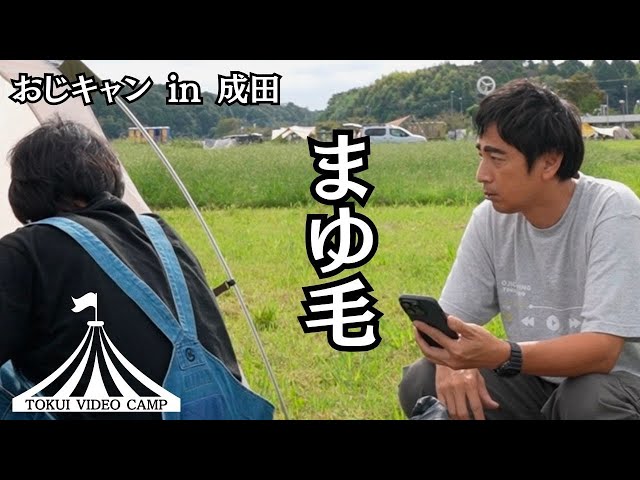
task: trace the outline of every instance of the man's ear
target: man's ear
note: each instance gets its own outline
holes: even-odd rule
[[[542,164],[542,175],[545,180],[550,180],[554,178],[556,174],[559,169],[563,159],[563,154],[559,152],[549,152],[542,155],[539,160]]]

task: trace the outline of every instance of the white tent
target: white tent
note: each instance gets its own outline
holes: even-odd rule
[[[29,102],[18,103],[9,98],[16,90],[11,80],[17,80],[22,72],[35,79],[43,79],[45,74],[58,75],[62,74],[53,63],[45,60],[11,61],[2,60],[0,64],[0,133],[0,202],[0,237],[18,228],[20,224],[13,214],[8,201],[8,190],[10,182],[10,168],[7,159],[7,153],[17,141],[36,127],[43,121],[57,113],[63,118],[78,121],[88,126],[99,135],[104,137],[102,130],[91,108],[85,105],[80,97],[71,97],[57,105],[50,105],[43,99],[34,103]],[[125,170],[125,195],[124,200],[136,211],[140,213],[150,210]],[[56,88],[53,93],[59,92]]]
[[[315,127],[311,126],[292,126],[273,130],[271,140],[280,139],[287,139],[285,140],[300,139],[305,140],[309,136],[315,135]]]
[[[626,128],[619,126],[609,127],[611,128],[594,127],[590,127],[601,137],[607,137],[617,139],[634,139],[633,134]]]

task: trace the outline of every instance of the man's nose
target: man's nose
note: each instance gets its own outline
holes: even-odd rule
[[[478,166],[476,174],[476,180],[481,183],[488,183],[491,181],[490,170],[486,164],[485,160],[481,160]]]

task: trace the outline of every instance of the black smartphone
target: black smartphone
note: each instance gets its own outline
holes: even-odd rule
[[[446,314],[442,309],[437,300],[431,297],[418,295],[402,294],[399,298],[400,305],[412,321],[421,321],[431,326],[436,328],[452,339],[457,339],[458,335],[455,331],[451,330],[448,326]],[[443,348],[430,337],[422,332],[419,332],[422,337],[429,345],[440,348]]]

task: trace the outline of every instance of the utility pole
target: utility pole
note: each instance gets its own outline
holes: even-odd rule
[[[625,91],[625,105],[627,109],[626,112],[628,115],[628,89],[627,85],[623,85],[623,87]]]

